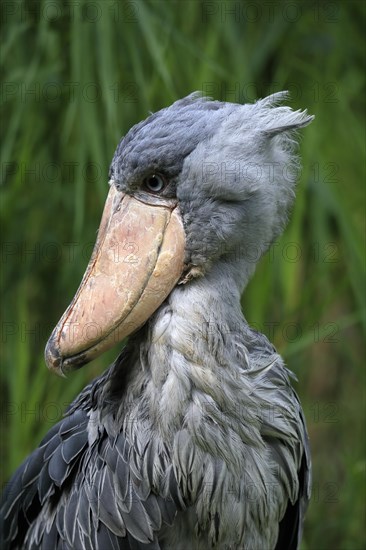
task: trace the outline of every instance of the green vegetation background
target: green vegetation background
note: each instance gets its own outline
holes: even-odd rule
[[[66,379],[58,379],[44,366],[43,349],[50,332],[76,290],[90,254],[107,191],[108,166],[119,139],[134,123],[194,90],[202,90],[217,99],[240,102],[249,101],[283,89],[291,90],[291,105],[317,115],[314,123],[302,132],[301,152],[303,165],[294,212],[284,236],[261,261],[242,301],[247,319],[270,337],[300,380],[297,386],[307,417],[314,463],[314,488],[304,533],[303,549],[357,549],[365,548],[364,509],[364,379],[362,330],[365,325],[363,270],[364,252],[364,118],[365,111],[364,42],[365,4],[361,1],[236,2],[164,1],[159,0],[122,2],[104,0],[63,2],[59,0],[30,2],[3,1],[2,92],[3,140],[1,150],[1,210],[3,234],[2,267],[3,314],[2,321],[2,479],[3,483],[56,420],[83,385],[107,367],[117,349]]]

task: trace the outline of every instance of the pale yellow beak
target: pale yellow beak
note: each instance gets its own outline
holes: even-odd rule
[[[119,192],[113,184],[108,195],[93,253],[77,293],[52,333],[46,347],[45,356],[47,367],[60,374],[81,366],[88,362],[126,337],[142,325],[162,303],[177,283],[183,272],[185,241],[185,234],[178,208],[175,204],[149,204]]]

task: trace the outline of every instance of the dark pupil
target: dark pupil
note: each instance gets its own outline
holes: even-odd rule
[[[155,176],[151,176],[148,180],[148,184],[150,188],[159,190],[161,186],[161,182],[159,178]]]

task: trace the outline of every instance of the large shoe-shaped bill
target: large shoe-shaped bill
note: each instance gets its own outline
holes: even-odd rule
[[[52,333],[45,350],[46,363],[49,368],[61,374],[85,364],[126,337],[142,325],[167,297],[182,275],[184,262],[185,235],[178,208],[174,203],[160,201],[148,203],[120,192],[112,185],[106,201],[95,248],[77,293]]]

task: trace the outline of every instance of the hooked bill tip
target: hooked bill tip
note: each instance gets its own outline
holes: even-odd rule
[[[58,375],[63,377],[65,376],[63,370],[62,365],[63,361],[59,349],[54,340],[53,336],[52,334],[47,343],[45,350],[45,360],[47,367]]]

